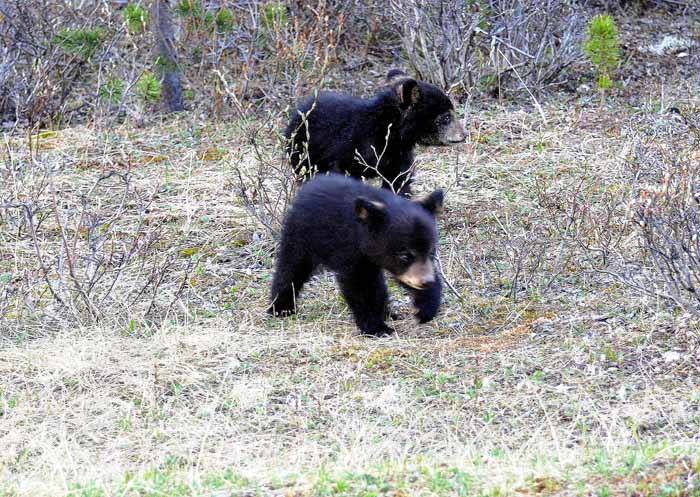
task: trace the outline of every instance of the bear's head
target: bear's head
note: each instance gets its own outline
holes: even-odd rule
[[[402,115],[402,121],[400,131],[402,138],[416,142],[422,145],[447,145],[463,142],[466,137],[466,132],[456,113],[449,97],[437,87],[428,83],[414,79],[397,69],[392,69],[387,75],[387,83],[395,92]]]
[[[436,248],[438,238],[435,217],[442,209],[444,195],[442,190],[436,190],[424,199],[413,201],[397,196],[391,199],[391,205],[359,196],[355,202],[355,214],[361,225],[362,235],[361,249],[366,257],[379,266],[388,271],[406,286],[416,289],[428,288],[434,284],[437,277],[431,257]]]

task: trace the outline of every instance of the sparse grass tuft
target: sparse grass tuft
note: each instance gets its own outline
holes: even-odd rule
[[[83,58],[88,59],[95,53],[103,39],[103,33],[100,28],[86,29],[82,28],[78,29],[69,29],[65,28],[58,31],[55,41],[57,45],[67,52],[80,54]]]
[[[139,34],[144,32],[148,29],[149,15],[147,11],[143,6],[129,2],[124,11],[124,18],[127,28],[131,34]]]
[[[156,76],[149,72],[145,72],[138,81],[136,85],[136,90],[143,101],[149,103],[157,103],[160,99],[162,85]]]

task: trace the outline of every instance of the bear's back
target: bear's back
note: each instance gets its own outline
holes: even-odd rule
[[[361,181],[337,174],[318,175],[302,187],[293,202],[287,220],[287,224],[293,225],[295,230],[305,234],[310,243],[324,247],[331,243],[339,244],[337,250],[342,251],[357,244],[359,223],[355,209],[357,199],[361,197],[367,200],[381,204],[387,218],[388,232],[398,235],[404,232],[415,230],[418,225],[431,232],[436,228],[434,218],[422,207],[417,203],[395,194],[386,189],[373,187]]]

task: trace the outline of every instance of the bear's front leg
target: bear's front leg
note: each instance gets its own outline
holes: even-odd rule
[[[282,317],[296,313],[296,300],[304,284],[310,277],[314,268],[310,259],[294,246],[283,238],[279,253],[273,280],[271,295],[271,302],[267,312],[272,315]]]
[[[412,295],[414,307],[418,310],[415,315],[421,324],[431,321],[437,315],[441,301],[442,286],[440,278],[437,274],[436,279],[432,286],[422,290],[413,289],[409,289]]]
[[[380,269],[367,261],[356,263],[354,268],[344,273],[336,275],[342,293],[354,317],[356,323],[363,335],[384,336],[394,333],[393,329],[385,324],[384,319],[386,315],[388,296],[387,287]]]

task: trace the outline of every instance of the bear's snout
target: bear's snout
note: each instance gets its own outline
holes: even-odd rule
[[[450,124],[450,125],[445,131],[444,136],[445,140],[449,143],[459,143],[464,141],[467,136],[466,131],[461,121],[455,117]]]
[[[426,259],[417,261],[410,265],[405,272],[398,276],[399,281],[414,289],[424,289],[432,286],[435,282],[435,274],[432,262],[428,257]]]

